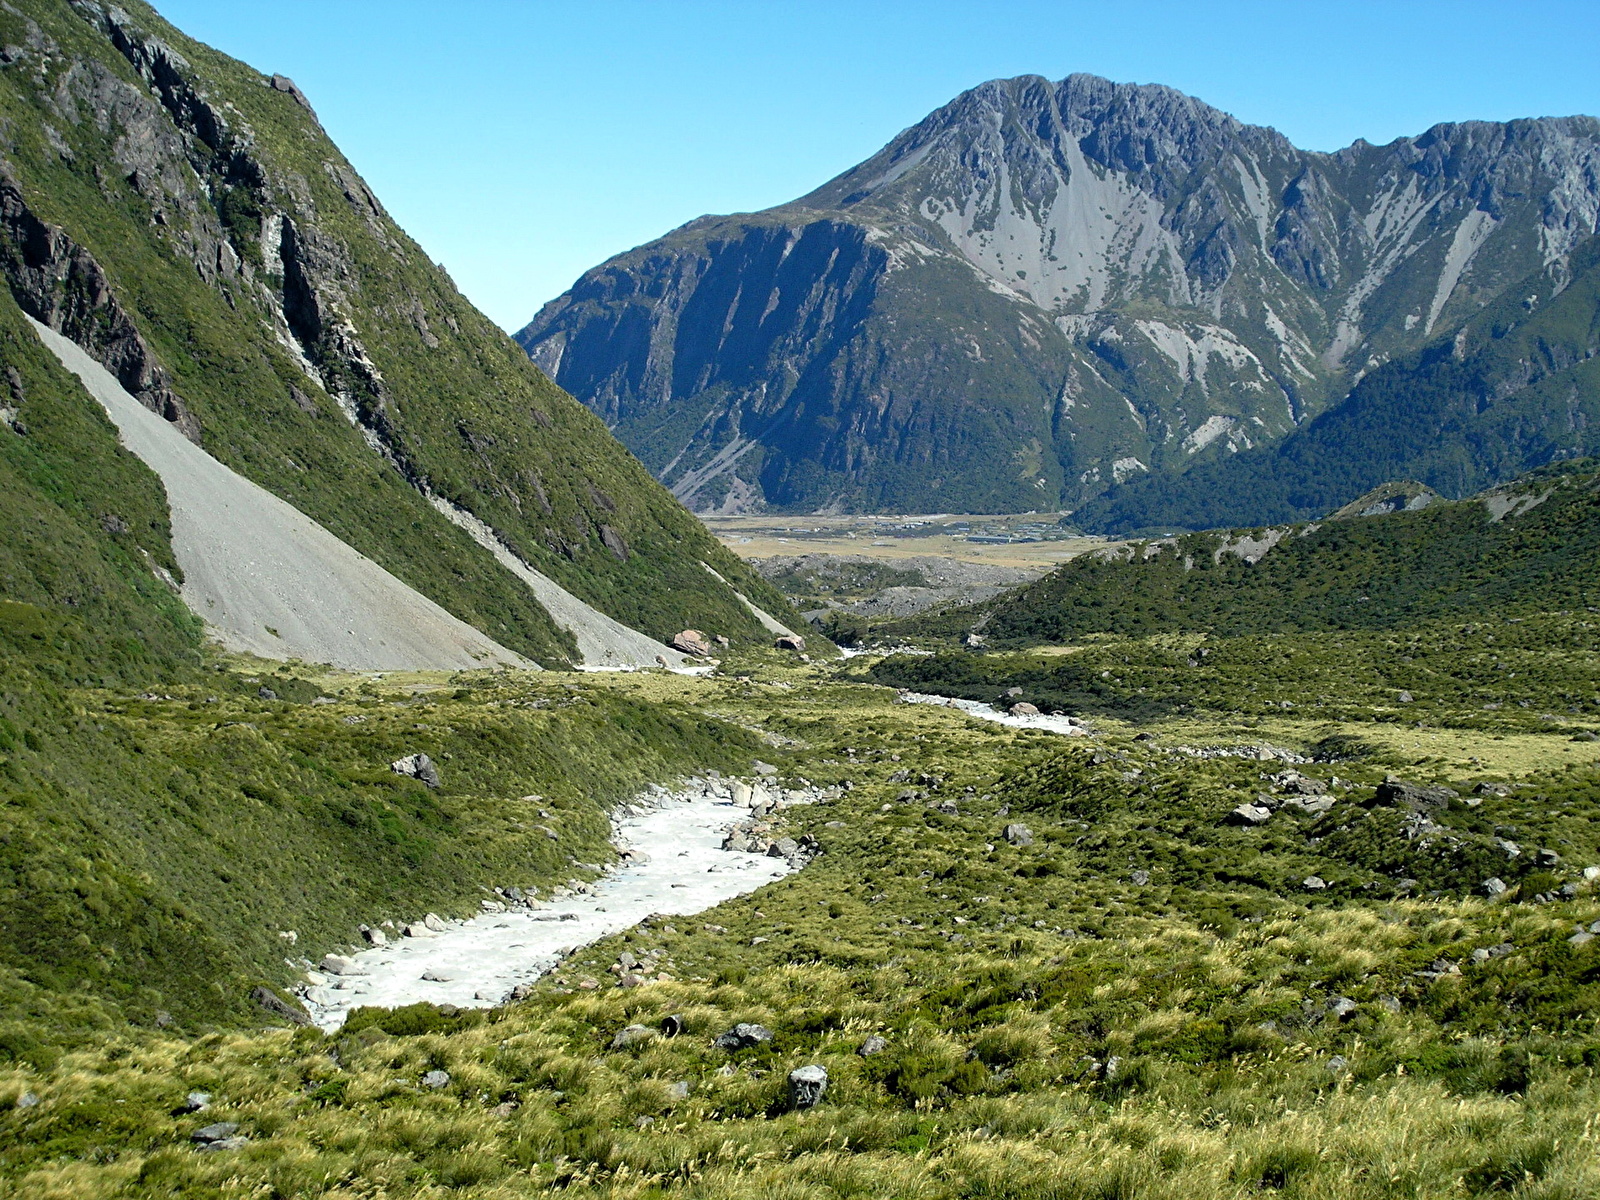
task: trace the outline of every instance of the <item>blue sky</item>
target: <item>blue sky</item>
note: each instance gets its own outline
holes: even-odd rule
[[[1078,0],[916,0],[723,0],[157,0],[161,12],[187,32],[257,67],[290,75],[307,92],[328,130],[399,221],[492,319],[515,330],[587,268],[703,213],[751,211],[792,199],[866,157],[897,133],[967,88],[991,78],[1036,73],[1055,79],[1075,71],[1177,87],[1251,122],[1275,126],[1304,148],[1331,150],[1361,137],[1382,143],[1443,121],[1600,112],[1600,0],[1405,2]]]

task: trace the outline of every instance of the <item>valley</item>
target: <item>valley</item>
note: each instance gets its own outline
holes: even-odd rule
[[[1600,460],[1593,459],[1600,302],[1595,119],[1440,124],[1423,136],[1317,154],[1166,87],[1024,76],[973,87],[816,192],[766,212],[700,219],[593,269],[513,339],[475,308],[355,172],[298,86],[189,38],[142,0],[17,0],[0,6],[0,1077],[0,1200],[580,1200],[1409,1200],[1451,1197],[1588,1200],[1600,1186]]]

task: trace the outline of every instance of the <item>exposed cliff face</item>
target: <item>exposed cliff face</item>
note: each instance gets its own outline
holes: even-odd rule
[[[284,499],[446,609],[519,653],[550,664],[574,657],[577,647],[520,577],[496,559],[503,551],[617,620],[663,640],[688,625],[751,638],[766,636],[730,587],[706,583],[705,561],[763,604],[783,609],[783,600],[712,540],[586,412],[540,374],[398,227],[323,131],[303,94],[283,76],[268,77],[184,37],[142,3],[118,7],[89,0],[21,0],[0,10],[0,272],[23,310],[91,352],[138,398],[227,465]],[[492,543],[484,547],[440,510],[469,514]]]
[[[702,219],[591,271],[517,336],[536,361],[589,405],[682,497],[701,509],[752,507],[1046,508],[1078,505],[1115,485],[1276,441],[1344,395],[1363,374],[1466,318],[1533,270],[1561,282],[1572,247],[1595,231],[1600,205],[1600,122],[1578,118],[1439,126],[1418,138],[1315,155],[1172,90],[1073,76],[1057,84],[1033,76],[982,84],[905,132],[872,158],[795,203],[754,215]]]

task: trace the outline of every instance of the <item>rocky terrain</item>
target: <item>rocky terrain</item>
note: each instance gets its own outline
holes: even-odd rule
[[[752,566],[767,580],[786,593],[807,619],[814,622],[835,609],[862,616],[907,616],[935,607],[970,604],[996,597],[1008,589],[1046,573],[1044,568],[1030,569],[971,562],[931,555],[885,559],[864,555],[809,554],[750,560]]]
[[[1451,333],[1498,298],[1543,305],[1574,277],[1573,252],[1595,232],[1600,205],[1600,125],[1588,117],[1446,124],[1381,147],[1360,142],[1332,154],[1312,153],[1166,87],[1125,85],[1078,74],[1054,83],[1032,75],[981,84],[900,135],[875,156],[798,200],[760,213],[705,217],[592,269],[517,335],[536,363],[593,409],[679,497],[698,511],[1015,511],[1079,507],[1131,480],[1169,478],[1279,441],[1339,402],[1367,374]],[[1563,410],[1554,396],[1534,406],[1556,420]]]

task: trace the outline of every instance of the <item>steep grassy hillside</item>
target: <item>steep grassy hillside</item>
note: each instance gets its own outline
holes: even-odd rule
[[[1279,443],[1199,466],[1177,478],[1135,480],[1077,511],[1074,519],[1093,531],[1125,531],[1156,527],[1197,529],[1302,520],[1330,510],[1373,486],[1392,479],[1418,479],[1447,496],[1462,497],[1548,462],[1595,454],[1600,444],[1600,239],[1591,239],[1574,250],[1568,270],[1554,278],[1542,270],[1522,280],[1462,327],[1371,372],[1346,399]]]
[[[659,638],[692,624],[735,637],[761,633],[745,608],[698,565],[707,561],[758,602],[783,611],[783,599],[719,547],[586,412],[546,380],[393,222],[331,142],[298,92],[182,36],[142,3],[120,9],[63,0],[30,0],[0,15],[0,36],[11,49],[0,71],[0,110],[10,130],[0,182],[0,267],[22,308],[89,348],[138,396],[223,461],[283,497],[414,587],[508,646],[556,664],[571,655],[571,645],[519,582],[433,509],[424,493],[440,496],[482,517],[519,556],[600,609]]]

